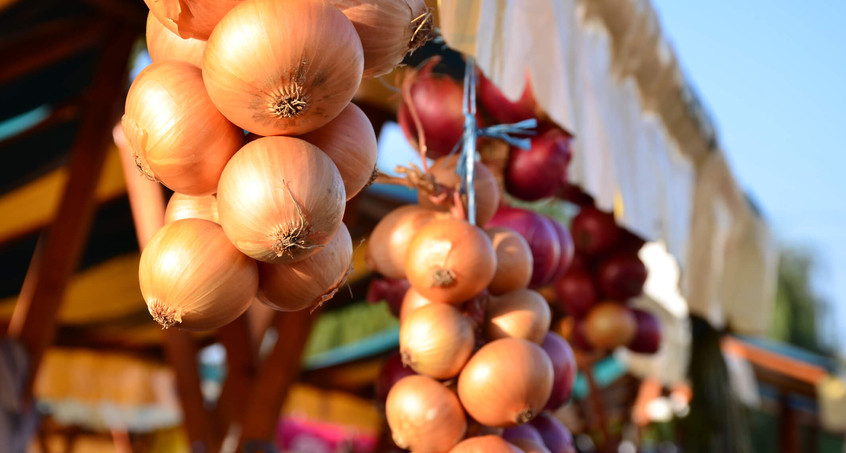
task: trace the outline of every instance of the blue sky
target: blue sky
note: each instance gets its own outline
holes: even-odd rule
[[[740,185],[757,201],[780,241],[815,250],[819,265],[813,279],[817,290],[835,306],[829,318],[833,327],[829,335],[839,335],[840,350],[846,355],[846,178],[843,171],[846,166],[846,85],[846,2],[825,0],[788,1],[784,0],[761,0],[692,2],[675,0],[651,0],[659,15],[666,35],[673,44],[685,71],[708,107],[717,125],[721,142]]]

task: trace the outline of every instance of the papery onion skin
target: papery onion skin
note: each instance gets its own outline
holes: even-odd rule
[[[447,451],[461,440],[466,431],[467,424],[463,409],[456,395],[441,383],[426,376],[415,375],[403,378],[395,383],[388,394],[386,405],[386,416],[394,441],[399,447],[422,453],[435,453]]]
[[[207,41],[192,38],[184,39],[165,27],[151,12],[148,16],[146,24],[146,40],[148,52],[152,61],[175,60],[183,61],[191,64],[201,69],[204,49]]]
[[[524,238],[511,228],[503,227],[493,227],[484,229],[491,239],[497,258],[497,266],[494,277],[488,287],[488,291],[495,296],[527,287],[531,279],[533,259],[530,247]]]
[[[126,138],[138,166],[148,178],[158,180],[172,190],[191,195],[205,195],[214,193],[223,168],[232,155],[236,153],[243,143],[243,131],[237,128],[218,112],[205,92],[200,70],[189,63],[171,60],[149,64],[134,80],[127,95],[125,113],[121,119]]]
[[[257,298],[266,305],[280,311],[296,311],[319,306],[332,298],[346,280],[351,271],[353,249],[350,235],[345,225],[342,223],[332,239],[316,253],[298,262],[285,264],[259,263],[260,284]]]
[[[405,263],[408,247],[412,239],[423,226],[436,219],[445,217],[445,215],[433,210],[414,205],[404,205],[393,210],[380,220],[374,228],[367,242],[367,248],[365,252],[365,261],[369,268],[389,278],[402,279],[406,278]]]
[[[504,338],[488,343],[476,352],[467,363],[459,376],[458,383],[458,394],[462,404],[470,416],[487,426],[502,427],[510,427],[527,422],[540,413],[550,394],[553,381],[552,365],[550,359],[540,346],[527,340],[512,338]]]
[[[538,292],[527,289],[520,289],[499,296],[490,298],[487,307],[485,330],[486,339],[493,340],[509,337],[520,338],[540,344],[543,340],[550,326],[551,320],[551,311],[547,302]]]
[[[151,12],[167,29],[183,38],[207,39],[215,26],[226,13],[243,0],[144,0]]]
[[[451,218],[445,218],[432,221],[421,228],[409,244],[406,259],[406,273],[411,286],[423,296],[433,301],[454,304],[466,301],[485,289],[492,279],[496,269],[496,256],[489,238],[481,229],[462,220]]]
[[[327,124],[318,129],[300,137],[318,147],[332,159],[339,171],[344,182],[347,200],[351,199],[369,184],[372,180],[374,175],[378,149],[376,136],[372,124],[363,111],[354,104],[350,103],[340,114]]]
[[[432,301],[424,297],[418,292],[412,288],[409,288],[403,299],[399,314],[399,319],[401,324],[408,316],[408,315],[417,309],[426,305],[433,303]]]
[[[448,452],[450,453],[524,453],[522,449],[506,441],[499,436],[491,435],[472,437],[464,440]]]
[[[421,307],[411,312],[401,323],[399,335],[400,350],[404,364],[411,367],[415,372],[437,379],[446,379],[456,376],[473,353],[475,338],[470,321],[456,308],[447,304],[433,303]]]
[[[203,77],[210,97],[221,112],[234,123],[246,130],[265,136],[304,134],[325,125],[334,118],[348,105],[360,84],[363,64],[361,43],[353,25],[340,11],[327,2],[316,0],[287,1],[265,0],[250,0],[235,7],[218,23],[208,40],[203,63]]]
[[[314,146],[300,139],[289,137],[263,137],[247,144],[230,160],[221,176],[217,196],[220,221],[230,240],[244,253],[260,261],[271,263],[292,263],[306,258],[318,252],[323,245],[327,244],[341,225],[346,199],[341,176],[329,157]]]
[[[553,369],[553,386],[552,391],[544,409],[552,411],[556,410],[570,400],[577,372],[577,365],[575,355],[573,350],[563,337],[554,332],[548,332],[544,338],[541,346],[550,358]]]
[[[330,0],[332,4],[344,13],[354,26],[361,40],[364,58],[363,78],[373,78],[387,74],[399,65],[406,54],[414,51],[430,39],[432,31],[432,16],[423,0]]]
[[[182,194],[177,192],[171,196],[166,208],[164,218],[165,223],[171,223],[177,220],[188,218],[197,218],[219,223],[219,218],[216,197],[212,195],[195,196]]]
[[[258,287],[258,272],[255,262],[242,254],[230,243],[219,225],[203,219],[182,219],[166,225],[155,234],[142,252],[139,267],[139,284],[150,313],[157,322],[165,328],[174,326],[184,330],[200,331],[216,329],[231,322],[243,313],[250,306]]]
[[[498,209],[501,198],[500,189],[492,172],[482,162],[476,162],[475,169],[474,185],[475,189],[476,225],[485,225]],[[463,179],[457,174],[456,169],[459,155],[454,154],[436,159],[429,169],[429,173],[434,177],[438,183],[450,189],[459,190]],[[446,212],[452,204],[435,204],[429,197],[429,193],[421,190],[418,193],[418,202],[420,206],[426,207]],[[467,207],[467,201],[463,200],[465,207]]]
[[[497,86],[486,77],[480,73],[477,94],[479,101],[494,118],[501,123],[515,123],[527,119],[534,118],[538,116],[535,112],[537,108],[532,91],[529,74],[526,74],[526,84],[523,92],[520,98],[516,101],[509,100],[500,90]]]
[[[499,226],[512,228],[525,238],[532,251],[533,259],[533,269],[529,287],[536,288],[544,286],[550,282],[560,263],[561,255],[560,243],[554,228],[550,223],[549,219],[542,215],[525,209],[506,206],[501,206],[491,220],[487,223],[487,227]]]

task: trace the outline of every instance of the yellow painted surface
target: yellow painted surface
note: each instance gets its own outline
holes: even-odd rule
[[[375,434],[379,431],[382,421],[381,416],[372,401],[364,399],[338,391],[324,390],[301,384],[295,384],[291,389],[281,412],[283,416],[295,416],[304,417],[312,420],[344,426]]]

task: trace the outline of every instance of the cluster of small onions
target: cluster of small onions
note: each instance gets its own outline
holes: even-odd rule
[[[589,203],[584,205],[574,218],[571,227],[576,249],[573,265],[554,285],[557,303],[553,306],[568,316],[563,319],[560,330],[578,350],[604,352],[623,346],[636,353],[651,354],[658,352],[661,342],[661,323],[651,312],[631,307],[630,301],[641,294],[647,277],[647,268],[637,255],[644,242],[638,237],[617,225],[612,214],[604,212]]]
[[[477,111],[477,122],[482,126],[494,124],[509,124],[531,119],[537,120],[538,126],[530,141],[530,149],[524,150],[511,145],[501,174],[505,191],[516,198],[527,201],[534,201],[555,196],[567,182],[567,171],[571,158],[571,135],[551,121],[536,104],[528,74],[522,96],[513,102],[479,71],[477,97],[481,103]],[[419,131],[417,125],[421,126],[429,159],[448,155],[462,139],[464,122],[462,107],[463,86],[451,77],[433,72],[437,60],[433,59],[422,66],[420,70],[409,74],[408,93],[398,110],[398,121],[407,139],[413,144],[418,145]]]
[[[168,206],[167,224],[156,233],[142,253],[139,275],[141,289],[151,315],[164,327],[176,326],[188,330],[209,330],[225,325],[241,315],[255,298],[276,309],[290,312],[313,307],[332,297],[349,273],[352,256],[352,240],[342,221],[346,202],[372,181],[377,151],[374,129],[365,114],[351,101],[363,78],[387,74],[430,36],[432,17],[423,0],[182,0],[178,2],[145,0],[150,10],[147,22],[147,41],[152,63],[135,78],[128,94],[121,126],[140,172],[175,192]]]
[[[385,414],[396,445],[416,452],[521,451],[517,445],[531,440],[504,441],[502,429],[527,424],[545,411],[557,409],[569,400],[576,371],[575,355],[567,342],[558,334],[550,331],[551,311],[548,303],[540,293],[528,288],[532,279],[533,257],[529,242],[514,229],[500,226],[479,227],[426,204],[421,197],[421,204],[401,206],[387,214],[375,227],[367,243],[365,258],[369,267],[385,278],[373,280],[368,300],[386,299],[398,306],[396,312],[400,320],[399,352],[386,362],[376,386],[377,397],[385,403]],[[572,451],[572,437],[562,436],[559,445],[531,451]],[[483,225],[496,215],[497,199],[488,213],[482,200],[478,214]],[[485,166],[479,163],[475,182],[480,189],[489,184]],[[450,156],[437,159],[431,168],[450,167]],[[454,166],[439,177],[441,182],[455,178]],[[550,416],[542,417],[563,433],[569,432]],[[478,192],[482,197],[485,192],[498,193],[495,184],[492,190]]]

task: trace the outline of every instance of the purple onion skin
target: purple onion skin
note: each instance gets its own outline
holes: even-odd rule
[[[410,283],[405,279],[373,278],[369,284],[366,296],[367,302],[376,303],[385,300],[387,303],[391,312],[395,317],[399,317],[403,299],[407,291],[410,287]]]
[[[519,425],[504,429],[502,436],[505,440],[509,441],[521,439],[528,439],[543,444],[543,439],[538,431],[530,424],[526,423]]]
[[[505,186],[507,192],[520,199],[528,201],[534,201],[554,196],[566,181],[567,169],[571,158],[570,143],[570,136],[559,129],[552,128],[531,139],[531,147],[527,150],[512,147],[505,173]]]
[[[427,149],[427,157],[434,159],[448,154],[462,138],[463,134],[464,119],[462,110],[463,94],[463,86],[448,76],[431,74],[431,67],[425,67],[417,75],[410,89],[411,97],[418,118],[423,128]],[[416,144],[418,140],[418,135],[416,126],[407,104],[403,102],[398,112],[398,122],[405,136],[410,143]]]
[[[637,332],[634,339],[627,347],[633,352],[647,354],[653,354],[659,351],[662,336],[660,320],[649,312],[633,308],[632,311],[635,316],[637,324]]]
[[[376,399],[381,405],[385,404],[388,393],[395,383],[404,377],[416,374],[411,368],[403,365],[400,353],[396,351],[383,362],[382,367],[375,383],[375,393]]]
[[[530,422],[532,426],[536,428],[543,439],[545,446],[549,449],[551,453],[576,453],[573,437],[570,431],[559,421],[553,416],[547,412],[543,412],[536,417]]]
[[[577,371],[577,365],[574,351],[564,338],[553,332],[548,332],[541,345],[544,350],[550,358],[553,365],[553,386],[551,395],[544,408],[546,410],[555,410],[567,403],[570,399]]]
[[[561,252],[559,240],[554,228],[551,224],[549,219],[542,215],[525,209],[505,206],[501,206],[492,219],[487,223],[486,227],[500,226],[512,228],[525,238],[529,245],[533,256],[533,270],[529,288],[539,288],[552,282],[560,262]]]
[[[549,218],[550,223],[556,232],[560,248],[560,257],[558,266],[550,281],[546,284],[559,280],[570,267],[573,261],[575,253],[575,247],[570,232],[554,219]]]

